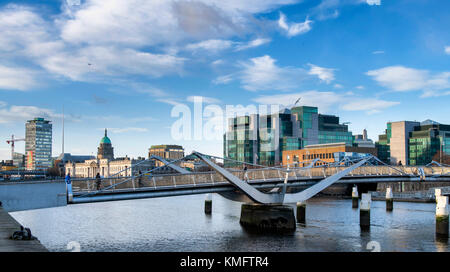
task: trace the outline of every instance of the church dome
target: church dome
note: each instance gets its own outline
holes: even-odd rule
[[[100,144],[111,144],[111,141],[107,135],[107,131],[105,128],[105,136],[101,139]]]

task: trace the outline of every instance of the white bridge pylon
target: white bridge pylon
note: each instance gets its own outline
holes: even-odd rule
[[[361,166],[375,157],[369,156],[363,158],[358,162],[350,166],[344,170],[322,180],[316,184],[298,193],[286,193],[286,180],[284,186],[284,187],[281,193],[264,193],[258,190],[246,182],[240,179],[225,169],[212,162],[206,155],[194,151],[192,154],[196,156],[221,175],[232,184],[240,190],[249,198],[256,203],[265,204],[274,204],[293,203],[305,201],[309,199],[315,195],[328,187],[355,169]]]

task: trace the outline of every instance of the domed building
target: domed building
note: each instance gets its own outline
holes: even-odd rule
[[[97,154],[97,159],[105,159],[114,160],[114,153],[111,141],[109,137],[107,135],[107,129],[105,129],[105,136],[101,139]]]
[[[114,150],[110,139],[107,135],[107,131],[105,128],[105,136],[101,139],[97,154],[97,158],[93,158],[82,161],[68,161],[65,165],[65,173],[70,173],[72,177],[83,178],[94,178],[98,173],[102,177],[128,177],[133,175],[137,175],[138,171],[147,172],[155,167],[154,161],[145,161],[145,158],[132,159],[127,156],[120,158],[114,158]]]

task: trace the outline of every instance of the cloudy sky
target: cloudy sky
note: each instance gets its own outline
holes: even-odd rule
[[[222,155],[222,140],[174,140],[171,133],[171,126],[178,118],[170,117],[174,105],[184,104],[193,109],[194,97],[203,97],[204,104],[227,105],[253,105],[278,103],[285,106],[291,105],[301,96],[300,105],[319,106],[319,112],[339,115],[342,122],[351,122],[350,129],[359,134],[365,127],[373,140],[384,130],[388,121],[432,119],[442,123],[450,123],[450,15],[450,1],[404,0],[196,0],[49,0],[0,1],[0,160],[9,158],[9,147],[5,141],[12,134],[24,137],[26,121],[39,115],[53,121],[53,155],[61,153],[61,125],[63,106],[66,123],[66,151],[75,154],[94,154],[105,128],[109,129],[116,156],[144,156],[152,144],[181,143],[188,153],[193,150],[216,155]],[[24,142],[17,144],[17,151],[24,152]]]

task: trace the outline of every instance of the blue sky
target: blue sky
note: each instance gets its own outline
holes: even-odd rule
[[[174,105],[184,104],[193,109],[193,96],[202,96],[206,105],[244,105],[279,104],[290,107],[298,97],[302,97],[300,104],[318,106],[321,113],[335,114],[341,117],[341,122],[351,122],[350,128],[356,135],[366,128],[374,141],[390,121],[432,119],[442,123],[450,123],[450,34],[448,30],[450,26],[450,2],[418,0],[302,0],[205,1],[79,0],[23,1],[0,1],[0,140],[0,159],[9,159],[10,150],[5,141],[10,135],[25,136],[25,121],[40,115],[53,121],[53,155],[61,153],[61,119],[64,105],[66,125],[65,151],[75,154],[94,154],[105,128],[109,129],[116,156],[146,156],[148,148],[154,144],[182,144],[188,153],[193,150],[216,155],[222,155],[222,140],[176,140],[171,133],[171,126],[178,118],[170,117]],[[17,144],[16,151],[24,152],[24,142]]]

